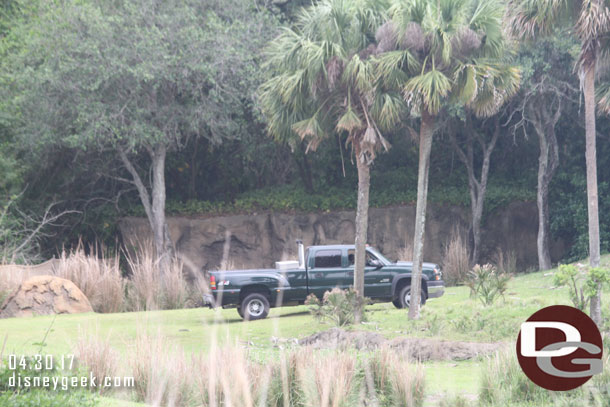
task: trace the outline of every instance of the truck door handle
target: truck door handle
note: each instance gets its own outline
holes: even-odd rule
[[[323,278],[323,273],[317,273],[313,276],[315,276],[315,278]]]
[[[349,276],[353,276],[354,275],[354,271],[348,271],[347,274]]]

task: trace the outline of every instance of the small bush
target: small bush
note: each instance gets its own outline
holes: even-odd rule
[[[554,283],[558,286],[568,286],[570,299],[575,307],[585,312],[592,297],[597,294],[599,284],[606,284],[610,282],[610,270],[602,268],[591,268],[588,266],[580,263],[576,265],[560,265],[558,271],[554,277]]]
[[[314,294],[310,294],[306,299],[305,304],[310,306],[310,312],[316,319],[323,322],[327,321],[339,327],[349,325],[354,323],[354,315],[359,309],[365,322],[364,310],[368,302],[368,299],[359,297],[356,291],[352,287],[347,290],[342,290],[337,287],[325,293],[322,300],[318,299]]]
[[[457,229],[454,229],[451,236],[445,251],[443,261],[443,279],[447,285],[455,285],[464,282],[470,268],[469,261],[469,251],[466,243]]]
[[[493,304],[498,297],[503,296],[508,287],[508,283],[511,277],[509,274],[499,273],[494,265],[488,264],[481,266],[477,264],[468,274],[468,278],[467,283],[471,291],[471,296],[478,298],[486,306]]]

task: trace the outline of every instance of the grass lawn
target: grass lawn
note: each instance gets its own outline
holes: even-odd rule
[[[206,352],[212,343],[237,343],[251,348],[253,357],[263,359],[277,356],[278,351],[270,338],[300,338],[331,327],[319,323],[310,316],[305,306],[274,309],[266,320],[243,323],[234,309],[214,311],[206,308],[180,310],[113,314],[80,314],[0,320],[0,348],[5,341],[4,356],[43,353],[59,355],[71,353],[79,335],[97,335],[108,338],[114,347],[124,353],[129,352],[139,332],[159,333],[189,352]],[[409,322],[406,311],[395,309],[391,303],[375,304],[367,307],[368,321],[357,328],[379,332],[388,338],[403,336],[432,337],[441,339],[486,342],[504,342],[511,347],[516,339],[520,324],[534,312],[548,305],[559,304],[570,305],[567,288],[554,288],[552,271],[517,276],[511,280],[505,300],[500,299],[494,306],[486,307],[470,297],[468,287],[449,287],[443,297],[430,300],[423,309],[421,320]],[[457,393],[477,394],[479,385],[481,361],[435,362],[426,364],[426,387],[430,394]],[[610,295],[606,289],[603,299],[605,317],[610,317]],[[113,399],[102,399],[102,407],[115,405]],[[610,264],[610,255],[605,255],[602,262]]]

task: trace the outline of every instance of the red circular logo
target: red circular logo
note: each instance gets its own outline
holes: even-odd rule
[[[517,341],[516,348],[519,364],[528,378],[538,385],[546,389],[556,391],[567,391],[581,386],[595,374],[601,373],[603,347],[601,334],[595,323],[583,312],[573,307],[556,305],[544,308],[533,314],[521,327]]]

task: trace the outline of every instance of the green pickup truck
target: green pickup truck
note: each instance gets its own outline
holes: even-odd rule
[[[336,287],[346,289],[353,285],[354,261],[354,245],[337,245],[311,246],[306,251],[299,240],[298,245],[299,260],[278,262],[275,269],[234,270],[230,271],[208,271],[210,291],[203,295],[204,304],[213,307],[225,307],[236,306],[239,314],[245,320],[263,319],[267,316],[271,307],[286,306],[303,304],[311,292],[321,299],[325,292]],[[391,302],[398,308],[404,308],[410,305],[412,262],[392,262],[372,247],[367,246],[366,251],[365,286],[365,296],[376,302]],[[423,263],[421,304],[428,299],[442,296],[444,292],[444,284],[440,267],[432,263]]]

